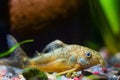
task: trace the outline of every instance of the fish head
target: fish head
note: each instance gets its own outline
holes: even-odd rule
[[[105,66],[105,62],[103,58],[102,57],[99,52],[96,51],[86,47],[80,46],[79,50],[76,51],[80,51],[77,53],[79,53],[77,57],[77,63],[81,65],[83,69],[84,68],[92,67],[92,66],[100,64],[100,65]]]

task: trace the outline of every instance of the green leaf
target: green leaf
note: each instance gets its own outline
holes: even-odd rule
[[[33,40],[27,40],[20,42],[16,44],[7,51],[2,53],[0,53],[0,58],[4,57],[12,53],[15,49],[21,45],[29,42],[33,42]]]
[[[108,21],[110,26],[113,33],[117,35],[119,34],[120,27],[120,23],[119,18],[120,20],[119,6],[120,8],[119,4],[119,0],[99,0],[99,2],[101,6]]]

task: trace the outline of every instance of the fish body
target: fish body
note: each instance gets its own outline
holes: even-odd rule
[[[56,40],[50,43],[45,47],[41,53],[37,52],[38,55],[36,57],[30,58],[26,55],[24,51],[19,47],[18,47],[10,57],[6,59],[2,59],[0,60],[0,64],[5,65],[7,65],[22,68],[36,68],[43,71],[48,72],[59,72],[61,74],[69,73],[70,72],[82,70],[98,64],[100,64],[104,65],[104,61],[100,54],[98,52],[83,46],[78,45],[74,44],[69,45],[64,43],[63,42],[59,40]],[[9,41],[9,46],[11,47],[17,43],[17,42],[14,37],[13,37],[9,35],[7,38]]]

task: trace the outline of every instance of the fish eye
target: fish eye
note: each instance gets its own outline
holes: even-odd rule
[[[86,56],[89,57],[91,57],[92,53],[91,55],[91,52],[86,52]]]

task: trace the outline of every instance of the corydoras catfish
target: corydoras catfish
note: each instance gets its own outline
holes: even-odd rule
[[[74,44],[66,44],[59,40],[56,40],[50,43],[45,47],[41,53],[37,52],[36,52],[38,55],[32,58],[29,58],[22,49],[21,47],[17,47],[10,57],[8,58],[0,59],[0,63],[1,65],[5,65],[12,66],[20,68],[36,68],[43,71],[48,72],[58,72],[60,74],[70,73],[74,71],[77,71],[85,69],[98,64],[104,65],[105,63],[103,59],[99,53],[98,52],[83,46],[78,45]],[[16,39],[13,36],[9,35],[7,37],[8,42],[8,46],[11,47],[17,43]]]

